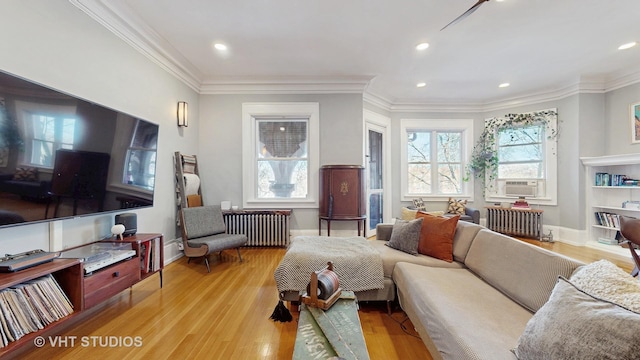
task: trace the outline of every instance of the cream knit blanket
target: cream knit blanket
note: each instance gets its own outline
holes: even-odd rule
[[[381,257],[377,250],[371,246],[367,240],[361,237],[298,236],[293,238],[283,259],[275,271],[274,276],[279,292],[292,291],[305,291],[310,280],[311,272],[320,270],[326,267],[328,260],[333,263],[334,271],[338,276],[342,290],[359,291],[374,289],[382,289],[384,285],[383,266]]]

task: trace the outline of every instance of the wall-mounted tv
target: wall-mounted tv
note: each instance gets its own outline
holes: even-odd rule
[[[12,226],[133,208],[153,206],[158,128],[157,124],[62,93],[0,71],[0,228]]]

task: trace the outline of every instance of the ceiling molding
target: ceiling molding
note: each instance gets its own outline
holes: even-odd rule
[[[362,93],[364,101],[385,110],[392,112],[485,112],[562,99],[580,93],[603,93],[640,82],[640,71],[617,75],[614,79],[584,78],[572,84],[528,94],[486,102],[476,103],[452,102],[422,99],[389,99],[366,90],[375,76],[348,76],[331,78],[321,77],[284,77],[262,78],[238,77],[219,79],[204,79],[204,75],[173,47],[144,22],[139,16],[122,1],[94,0],[68,0],[74,5],[127,43],[198,93],[203,94],[303,94]]]
[[[196,91],[199,91],[200,80],[203,76],[197,69],[172,46],[147,25],[130,9],[122,2],[110,2],[106,0],[68,0],[74,5],[149,59]]]
[[[620,88],[638,83],[640,83],[640,70],[625,74],[621,74],[614,78],[610,79],[606,82],[606,92],[615,90]]]
[[[200,94],[214,95],[219,94],[343,94],[352,93],[362,94],[374,76],[357,76],[323,77],[285,76],[283,77],[237,77],[221,78],[205,80],[201,85],[199,90]]]

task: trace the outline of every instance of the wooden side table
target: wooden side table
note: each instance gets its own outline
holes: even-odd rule
[[[348,217],[350,216],[337,217],[319,216],[319,235],[321,235],[322,229],[322,222],[323,220],[327,222],[327,236],[330,236],[330,231],[331,221],[357,221],[358,229],[358,236],[362,235],[361,234],[361,223],[362,225],[362,233],[366,232],[366,216],[356,216]]]

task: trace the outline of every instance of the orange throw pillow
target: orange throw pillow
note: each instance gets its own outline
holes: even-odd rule
[[[460,216],[446,217],[434,216],[420,211],[416,214],[416,218],[424,218],[421,229],[420,238],[418,248],[418,253],[430,256],[449,262],[453,262],[453,239]]]

